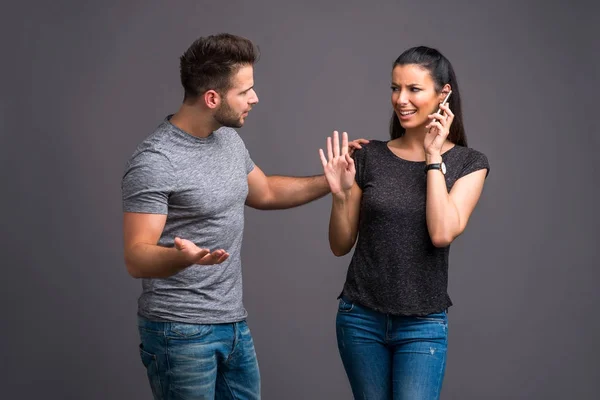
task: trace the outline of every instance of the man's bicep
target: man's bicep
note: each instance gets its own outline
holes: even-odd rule
[[[162,154],[154,152],[146,151],[135,156],[129,163],[122,180],[122,199],[124,212],[135,213],[167,214],[168,208],[169,197],[176,187],[176,179],[171,164]]]
[[[167,217],[165,214],[155,214],[141,213],[125,212],[123,222],[124,242],[125,250],[139,243],[156,245],[163,231]]]
[[[255,208],[259,208],[268,201],[269,193],[269,186],[267,177],[259,167],[255,165],[251,172],[248,175],[248,193],[246,201],[246,205]]]

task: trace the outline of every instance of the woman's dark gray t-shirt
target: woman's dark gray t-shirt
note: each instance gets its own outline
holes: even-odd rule
[[[425,162],[410,161],[399,158],[387,147],[387,142],[373,140],[354,153],[356,169],[356,181],[362,192],[360,211],[358,241],[347,274],[343,295],[349,299],[374,310],[395,315],[425,315],[446,309],[453,304],[447,292],[449,247],[437,248],[432,244],[426,224],[426,181]],[[489,164],[485,155],[473,149],[456,145],[442,155],[447,168],[445,177],[448,192],[459,178],[481,169],[489,169]]]

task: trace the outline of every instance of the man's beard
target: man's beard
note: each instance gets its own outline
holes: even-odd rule
[[[214,119],[221,125],[227,127],[236,128],[240,128],[244,125],[241,119],[241,116],[236,114],[230,106],[225,102],[223,102],[214,115]]]

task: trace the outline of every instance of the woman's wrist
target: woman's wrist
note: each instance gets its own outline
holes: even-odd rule
[[[440,163],[443,161],[442,158],[441,154],[427,154],[426,152],[426,165],[438,163]]]
[[[345,191],[343,190],[340,191],[335,193],[332,193],[333,198],[335,202],[341,203],[345,203],[348,199],[350,196],[350,190]]]

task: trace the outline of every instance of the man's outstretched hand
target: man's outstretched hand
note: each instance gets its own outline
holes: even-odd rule
[[[176,237],[175,240],[175,248],[185,254],[186,258],[191,264],[208,265],[220,264],[226,260],[230,256],[224,249],[219,249],[212,252],[208,249],[199,248],[198,246],[189,240]]]

